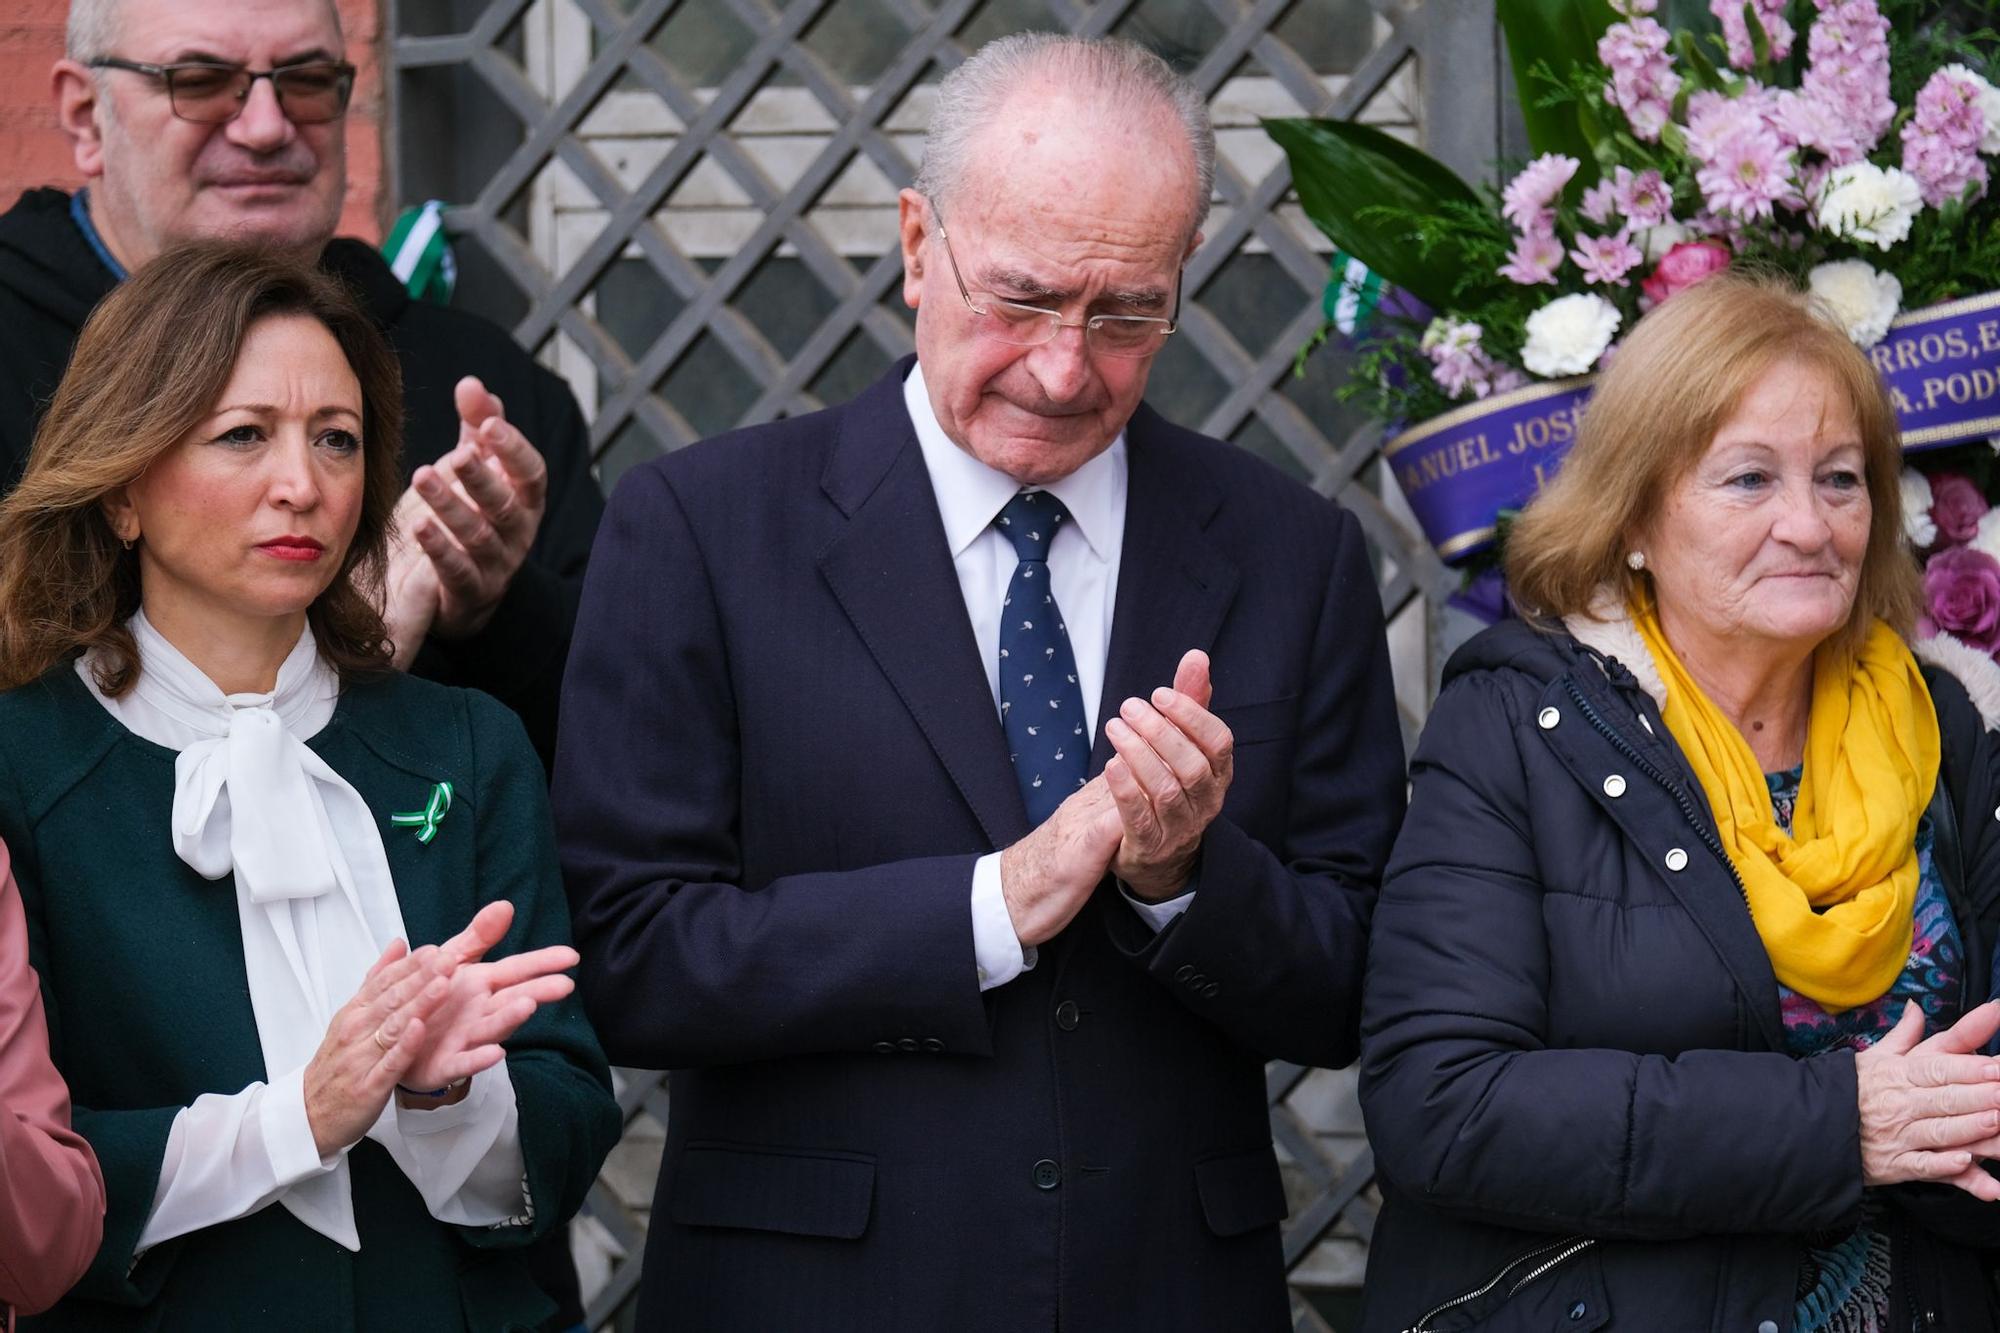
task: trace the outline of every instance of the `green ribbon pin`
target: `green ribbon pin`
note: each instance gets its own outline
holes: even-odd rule
[[[392,813],[389,820],[393,826],[417,828],[417,840],[426,845],[434,839],[443,816],[449,810],[452,800],[452,785],[447,782],[439,782],[434,786],[424,809],[419,811]]]

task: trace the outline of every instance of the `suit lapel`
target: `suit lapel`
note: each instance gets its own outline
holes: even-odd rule
[[[1099,773],[1113,753],[1103,728],[1123,700],[1171,683],[1180,657],[1192,647],[1211,651],[1238,584],[1239,570],[1217,547],[1206,529],[1222,500],[1201,463],[1151,409],[1142,405],[1127,428],[1128,486],[1124,536],[1113,621],[1090,770]]]
[[[820,554],[820,569],[832,592],[995,847],[1010,845],[1029,829],[985,672],[973,636],[921,450],[902,400],[902,381],[909,367],[908,358],[847,408],[822,486],[829,497],[849,521]]]

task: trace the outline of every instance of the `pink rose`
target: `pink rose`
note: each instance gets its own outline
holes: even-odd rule
[[[1647,298],[1657,304],[1729,266],[1732,255],[1727,245],[1715,239],[1680,242],[1672,246],[1660,260],[1653,273],[1642,281],[1642,288]]]
[[[1953,472],[1940,472],[1930,477],[1932,492],[1931,517],[1938,530],[1939,545],[1959,545],[1969,541],[1975,534],[1980,521],[1988,511],[1989,506],[1983,494],[1976,484],[1964,475]]]
[[[1984,552],[1972,548],[1954,547],[1935,554],[1926,563],[1923,580],[1928,620],[1938,628],[1989,655],[2000,648],[2000,562]]]

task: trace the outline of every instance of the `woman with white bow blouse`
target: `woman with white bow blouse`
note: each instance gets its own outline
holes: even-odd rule
[[[12,849],[58,1065],[73,1089],[75,1125],[101,1159],[109,1192],[103,1244],[81,1285],[33,1328],[527,1329],[548,1309],[507,1248],[524,1245],[575,1212],[619,1128],[606,1065],[562,972],[574,965],[538,760],[513,716],[488,698],[394,674],[377,604],[399,474],[400,391],[392,352],[340,288],[312,271],[244,249],[209,245],[166,254],[121,286],[91,316],[41,428],[22,484],[0,508],[0,834]]]

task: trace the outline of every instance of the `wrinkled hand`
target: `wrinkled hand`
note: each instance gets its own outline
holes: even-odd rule
[[[384,586],[384,621],[392,647],[394,667],[408,671],[439,612],[440,585],[436,566],[416,541],[411,529],[430,512],[429,507],[413,489],[406,490],[396,506]]]
[[[1154,690],[1150,700],[1127,698],[1105,731],[1116,753],[1102,773],[1122,823],[1122,838],[1111,869],[1134,896],[1158,902],[1182,893],[1193,872],[1205,830],[1219,814],[1233,774],[1233,738],[1227,726],[1206,709],[1213,694],[1207,655],[1190,649],[1178,664],[1173,687]]]
[[[438,601],[429,632],[445,638],[463,638],[483,628],[525,559],[538,532],[546,504],[547,468],[539,452],[504,416],[503,403],[474,376],[459,380],[454,397],[461,420],[459,444],[436,463],[417,468],[410,490],[423,504],[409,525],[411,536],[436,570]]]
[[[499,1063],[506,1053],[500,1044],[523,1024],[539,1005],[559,1001],[574,990],[574,981],[562,972],[577,965],[579,955],[569,946],[552,946],[486,963],[479,960],[503,939],[515,916],[512,904],[503,900],[485,905],[462,932],[437,948],[450,974],[447,992],[428,1018],[425,1035],[401,1083],[419,1089],[445,1088]]]
[[[327,1158],[358,1141],[379,1117],[396,1086],[411,1067],[426,1036],[426,1020],[444,1000],[449,986],[443,956],[433,947],[410,953],[404,941],[393,942],[369,970],[358,992],[334,1014],[320,1046],[303,1073],[306,1114],[320,1155]]]
[[[2000,1181],[1985,1170],[1981,1160],[2000,1156],[2000,1059],[1976,1054],[2000,1029],[2000,1002],[1988,1002],[1966,1013],[1953,1027],[1925,1041],[1922,1011],[1913,1003],[1907,1005],[1901,1020],[1887,1036],[1855,1056],[1864,1183],[1872,1186],[1911,1181],[1945,1182],[1987,1201],[2000,1200]]]
[[[1023,947],[1035,947],[1056,935],[1068,924],[1104,877],[1121,835],[1121,824],[1102,774],[1071,794],[1038,828],[1001,852],[1001,889],[1015,932]]]

